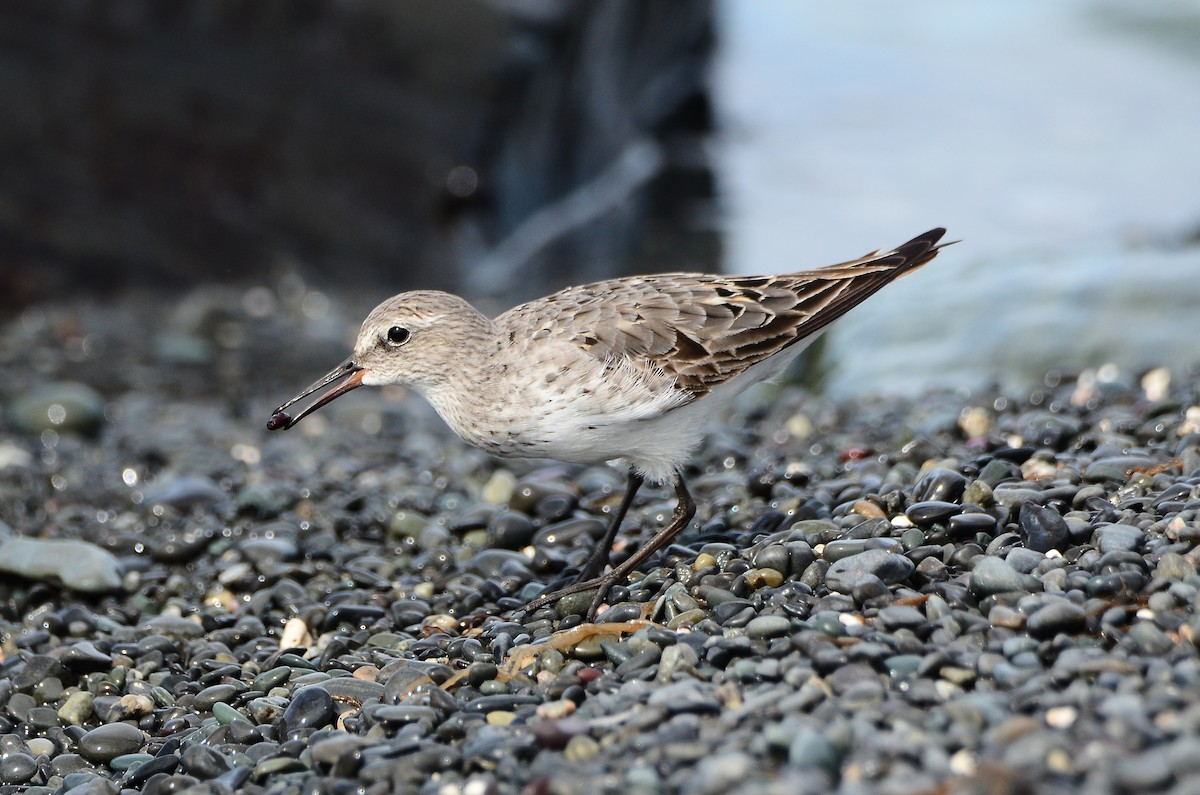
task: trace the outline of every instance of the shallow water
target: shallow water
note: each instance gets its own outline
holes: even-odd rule
[[[891,287],[846,319],[829,339],[836,360],[829,387],[837,392],[915,391],[931,384],[1026,383],[1052,367],[1087,367],[1111,360],[1125,372],[1164,363],[1180,372],[1200,361],[1193,342],[1200,331],[1200,313],[1193,312],[1200,248],[1186,246],[1200,224],[1200,103],[1192,102],[1200,75],[1200,13],[1194,3],[1157,3],[1154,9],[1093,2],[960,5],[942,1],[897,5],[880,1],[855,4],[727,3],[720,5],[722,44],[713,79],[722,131],[713,149],[722,195],[726,271],[780,271],[841,261],[943,224],[960,243],[927,269]]]

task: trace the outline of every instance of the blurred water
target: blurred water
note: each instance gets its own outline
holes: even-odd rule
[[[714,148],[722,195],[727,271],[777,272],[841,261],[943,224],[961,242],[928,268],[890,287],[835,328],[828,349],[837,359],[830,386],[834,391],[917,391],[929,384],[1024,383],[1050,369],[1072,370],[1112,360],[1128,371],[1165,362],[1181,374],[1199,361],[1200,247],[1182,245],[1200,226],[1200,3],[1129,4],[1090,2],[960,4],[945,0],[834,4],[728,1],[720,5],[721,48],[713,78],[722,132]]]

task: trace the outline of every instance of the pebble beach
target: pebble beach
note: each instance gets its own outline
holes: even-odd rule
[[[526,615],[521,605],[583,563],[621,497],[624,473],[612,467],[498,460],[464,445],[421,400],[398,389],[360,390],[284,435],[264,430],[271,408],[345,356],[345,343],[304,294],[258,290],[243,294],[197,293],[172,306],[169,323],[153,299],[36,307],[0,326],[0,792],[63,793],[715,793],[1175,793],[1200,793],[1200,553],[1200,375],[1187,368],[1056,370],[1022,389],[976,388],[887,397],[887,384],[837,402],[784,383],[748,392],[686,469],[699,512],[688,531],[611,596],[595,625],[582,623],[587,593]],[[672,493],[646,488],[632,508],[614,554],[619,562],[671,518]]]

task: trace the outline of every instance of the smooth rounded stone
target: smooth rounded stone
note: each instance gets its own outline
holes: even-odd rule
[[[1028,549],[1043,553],[1053,550],[1065,550],[1070,544],[1070,533],[1065,519],[1054,509],[1030,502],[1021,505],[1018,526],[1023,545]]]
[[[78,726],[83,724],[92,716],[95,696],[87,691],[77,691],[69,696],[57,712],[61,722],[68,725]]]
[[[228,702],[238,695],[238,688],[231,684],[216,684],[203,689],[195,695],[193,703],[194,708],[200,711],[211,711],[214,705],[219,702]]]
[[[1144,470],[1152,468],[1160,462],[1146,456],[1133,455],[1104,457],[1094,460],[1086,467],[1083,473],[1084,480],[1094,483],[1098,482],[1111,481],[1125,482],[1134,469]]]
[[[910,528],[901,533],[900,542],[906,553],[915,549],[924,545],[926,540],[925,534],[920,528]]]
[[[259,566],[264,566],[296,559],[300,554],[300,550],[294,542],[286,538],[276,537],[274,538],[254,538],[245,540],[238,544],[237,549],[246,560]]]
[[[904,581],[914,573],[916,566],[912,561],[902,555],[881,549],[870,549],[858,554],[839,559],[830,566],[825,576],[825,583],[831,590],[848,594],[868,577],[877,577],[888,585]]]
[[[760,763],[752,756],[742,751],[718,751],[714,754],[704,756],[695,767],[682,790],[699,795],[715,795],[735,791],[750,778],[760,771]]]
[[[242,721],[249,722],[249,719],[234,707],[224,702],[219,701],[213,704],[211,710],[214,717],[221,725],[229,725],[236,721]]]
[[[180,757],[183,769],[189,774],[199,779],[204,780],[215,778],[229,770],[231,766],[229,760],[213,747],[200,744],[191,744],[185,746]]]
[[[1135,552],[1140,549],[1145,542],[1145,533],[1137,527],[1124,524],[1111,524],[1096,528],[1092,540],[1101,553],[1117,551],[1131,551]]]
[[[916,485],[913,490],[914,498],[917,502],[938,502],[953,503],[959,500],[967,488],[968,482],[967,477],[954,470],[940,467],[932,469],[926,473]]]
[[[305,728],[320,728],[331,723],[336,715],[333,699],[328,691],[319,686],[301,687],[293,694],[292,699],[282,717],[284,730],[288,732]]]
[[[909,676],[916,674],[920,668],[924,658],[918,654],[901,654],[888,657],[884,660],[884,664],[889,675],[894,677]]]
[[[505,510],[496,514],[489,524],[488,529],[490,544],[497,548],[509,550],[518,550],[530,544],[533,538],[535,530],[533,522],[528,515],[513,510]]]
[[[684,679],[663,686],[651,692],[647,702],[649,706],[663,708],[672,714],[685,713],[697,713],[718,714],[721,710],[721,703],[716,696],[716,686],[709,683],[691,679]]]
[[[838,771],[841,763],[841,754],[827,736],[821,731],[805,726],[797,729],[793,734],[788,749],[788,764],[797,768],[818,768],[832,775]]]
[[[185,510],[198,506],[222,502],[228,496],[218,485],[208,478],[200,476],[182,475],[162,478],[146,487],[142,504],[147,506],[166,505]]]
[[[1143,654],[1150,656],[1163,656],[1173,651],[1176,647],[1174,642],[1160,629],[1149,621],[1138,621],[1129,630],[1128,637]]]
[[[962,512],[962,506],[955,503],[937,500],[930,500],[916,503],[909,507],[905,514],[914,524],[924,527],[947,522],[951,517]]]
[[[979,598],[996,594],[1017,591],[1026,591],[1028,579],[1004,560],[994,557],[984,557],[973,567],[968,580],[968,589]]]
[[[788,634],[791,628],[791,622],[787,617],[771,615],[761,615],[752,619],[745,625],[744,630],[748,637],[760,639],[767,639]]]
[[[1123,570],[1095,576],[1088,579],[1084,587],[1085,592],[1092,597],[1111,597],[1120,594],[1138,595],[1148,582],[1148,576],[1140,571],[1130,570]]]
[[[1181,554],[1174,552],[1166,552],[1159,558],[1154,572],[1155,576],[1170,581],[1177,582],[1191,576],[1195,576],[1197,572],[1195,565]]]
[[[156,757],[148,753],[138,752],[119,756],[111,760],[108,765],[114,772],[126,772],[136,767],[147,763]]]
[[[908,629],[915,629],[925,626],[928,622],[925,616],[915,607],[908,605],[896,605],[886,607],[879,610],[878,617],[886,629],[890,631],[903,628]]]
[[[1045,554],[1025,547],[1012,547],[1004,557],[1005,562],[1022,574],[1031,574],[1046,558]]]
[[[63,652],[59,659],[63,665],[73,671],[84,674],[109,670],[112,666],[112,656],[99,651],[91,641],[80,641],[72,644]]]
[[[153,777],[157,775],[166,776],[172,774],[179,767],[180,761],[179,757],[172,753],[167,753],[152,757],[142,763],[130,766],[122,778],[123,785],[127,788],[135,788],[140,787]]]
[[[22,723],[27,721],[31,710],[35,708],[37,703],[33,696],[26,693],[19,693],[11,694],[4,708],[4,712],[15,720]]]
[[[0,571],[33,580],[49,581],[83,593],[108,593],[118,591],[122,588],[122,566],[116,557],[96,545],[82,541],[62,539],[38,539],[13,536],[0,539]]]
[[[1053,602],[1037,609],[1027,618],[1025,626],[1030,635],[1036,638],[1048,638],[1060,633],[1071,633],[1079,631],[1085,627],[1087,613],[1083,608],[1058,596]]]
[[[259,674],[251,681],[251,689],[266,692],[283,685],[289,680],[293,673],[292,667],[284,666],[277,666]]]
[[[8,416],[15,430],[26,433],[36,433],[46,430],[75,432],[89,434],[96,432],[105,423],[103,398],[92,387],[76,382],[54,382],[37,386],[14,397],[8,407]]]
[[[784,574],[788,573],[790,569],[790,554],[787,546],[783,544],[768,544],[757,551],[753,557],[753,561],[756,568],[768,568]]]
[[[203,626],[198,622],[179,616],[166,615],[164,614],[145,620],[138,625],[138,632],[150,635],[164,636],[168,645],[174,652],[174,646],[169,639],[184,640],[196,639],[203,636],[205,631]]]
[[[963,512],[950,517],[948,527],[957,536],[973,535],[977,533],[992,534],[997,528],[997,519],[988,513],[976,512]]]
[[[26,783],[37,773],[38,767],[35,758],[29,754],[23,753],[14,753],[0,757],[0,783],[8,785],[17,785]]]
[[[385,698],[386,692],[385,685],[374,681],[363,679],[353,676],[338,676],[314,685],[325,690],[336,700],[348,701],[363,705],[381,701]]]
[[[43,737],[34,737],[25,742],[31,754],[35,756],[51,756],[56,752],[57,748],[53,741]]]
[[[78,742],[78,749],[81,756],[93,762],[106,763],[119,756],[136,752],[144,746],[146,738],[141,730],[131,725],[123,723],[104,724],[85,733]]]

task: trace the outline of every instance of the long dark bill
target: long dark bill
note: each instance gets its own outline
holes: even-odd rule
[[[294,397],[277,408],[267,423],[267,430],[289,429],[304,417],[338,397],[360,386],[366,371],[351,358],[339,365],[322,378]],[[331,384],[335,385],[326,391],[294,417],[285,412],[288,407]]]

